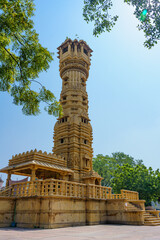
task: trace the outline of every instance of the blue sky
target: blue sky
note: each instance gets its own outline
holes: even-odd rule
[[[71,0],[61,0],[57,1],[53,0],[41,1],[35,0],[36,10],[34,19],[35,23],[35,28],[39,34],[40,43],[51,51],[55,53],[54,60],[51,64],[49,70],[40,74],[39,81],[55,93],[55,96],[59,99],[62,83],[59,74],[59,63],[57,57],[57,47],[68,37],[74,39],[77,33],[80,39],[84,39],[93,50],[90,73],[87,85],[87,90],[89,98],[89,114],[93,130],[93,142],[94,156],[98,154],[111,154],[112,152],[121,151],[132,156],[136,159],[142,159],[147,166],[152,166],[154,169],[159,168],[160,144],[160,96],[159,91],[160,87],[159,66],[160,43],[150,50],[143,47],[144,37],[144,33],[137,30],[136,26],[138,23],[133,14],[133,8],[117,0],[112,12],[119,15],[119,19],[116,25],[110,33],[106,32],[97,38],[92,35],[93,25],[85,22],[82,15],[83,0],[79,1]],[[53,129],[56,119],[44,112],[42,106],[42,114],[36,117],[31,116],[29,117],[22,114],[21,108],[12,104],[12,98],[6,93],[0,92],[0,131],[1,135],[0,140],[0,168],[7,165],[9,160],[13,155],[35,149],[51,152],[53,145]],[[6,175],[2,175],[4,180]]]

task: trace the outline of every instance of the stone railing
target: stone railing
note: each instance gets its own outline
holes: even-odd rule
[[[6,197],[11,196],[12,186],[11,186],[4,188],[0,190],[0,196],[5,196]]]
[[[88,195],[88,198],[101,199],[110,199],[111,197],[111,192],[112,188],[108,187],[103,187],[103,186],[89,184],[88,186],[87,184],[88,192],[87,190]]]
[[[138,192],[126,190],[121,190],[121,194],[113,194],[111,195],[111,199],[120,199],[135,200],[139,200],[139,196]]]
[[[130,200],[139,200],[139,193],[135,191],[123,190],[122,188],[121,192],[122,198],[124,198]]]
[[[18,183],[12,185],[11,195],[9,196],[16,197],[20,197],[39,196],[60,196],[69,197],[84,198],[86,195],[86,186],[87,185],[73,182],[67,182],[67,181],[51,179],[52,180],[39,180],[31,182],[20,183],[16,184]]]
[[[139,199],[138,192],[136,192],[125,190],[121,190],[121,194],[111,194],[112,188],[89,184],[88,185],[80,183],[73,182],[61,180],[51,179],[47,179],[49,180],[39,180],[20,183],[13,184],[9,187],[5,188],[4,190],[0,192],[0,196],[13,197],[20,197],[41,196],[49,196],[60,197],[58,196],[65,197],[84,198],[95,199],[118,199],[137,200]]]
[[[111,199],[122,199],[122,197],[123,199],[122,194],[112,194],[111,197]]]

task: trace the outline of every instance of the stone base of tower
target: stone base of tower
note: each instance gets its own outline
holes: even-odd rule
[[[125,207],[127,200],[118,199],[106,200],[86,199],[82,199],[54,197],[34,197],[22,198],[10,199],[0,197],[0,227],[8,227],[14,224],[18,227],[23,228],[56,228],[76,226],[89,225],[101,224],[110,223],[125,224],[142,225],[144,224],[144,218],[142,210],[136,211],[126,211]]]

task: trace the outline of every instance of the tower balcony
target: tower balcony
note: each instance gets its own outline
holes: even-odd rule
[[[86,77],[88,77],[91,58],[91,53],[92,51],[85,41],[79,40],[81,41],[77,41],[76,38],[73,42],[71,39],[65,39],[67,40],[63,43],[61,45],[58,49],[58,57],[60,60],[60,72],[61,78],[66,69],[70,69],[70,70],[74,68],[75,69],[80,69],[84,72],[86,72]]]
[[[76,58],[81,58],[86,61],[86,62],[90,64],[90,59],[92,51],[93,52],[91,48],[89,47],[85,41],[81,40],[79,42],[76,38],[73,42],[71,39],[66,39],[64,43],[62,43],[60,47],[56,48],[58,49],[58,57],[60,60],[60,62],[66,60],[64,59],[68,59],[69,57],[73,59]]]

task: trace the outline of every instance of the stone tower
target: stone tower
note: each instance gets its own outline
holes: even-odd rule
[[[63,117],[59,118],[56,123],[54,129],[54,143],[53,152],[64,157],[66,162],[66,166],[71,169],[74,170],[74,174],[70,180],[78,181],[79,182],[83,182],[83,178],[91,172],[92,172],[92,159],[93,155],[92,144],[92,129],[88,115],[88,96],[86,90],[86,85],[87,79],[89,75],[90,61],[91,53],[92,51],[85,41],[80,40],[80,41],[68,39],[58,47],[58,57],[60,60],[60,76],[62,79],[62,89],[60,97],[60,101],[63,108]]]

